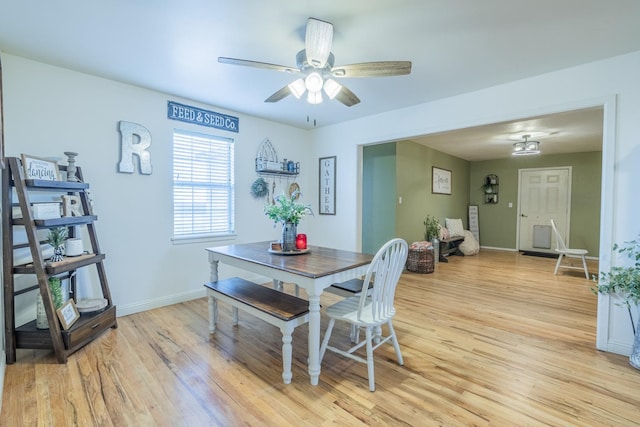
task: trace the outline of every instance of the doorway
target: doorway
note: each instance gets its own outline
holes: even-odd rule
[[[519,169],[518,202],[519,209],[517,230],[518,238],[518,250],[523,251],[550,253],[555,253],[553,243],[553,235],[549,220],[554,219],[558,226],[559,230],[563,230],[566,239],[569,234],[569,228],[572,166],[561,167],[526,169]]]

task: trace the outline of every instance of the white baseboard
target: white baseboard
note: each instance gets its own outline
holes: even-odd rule
[[[0,353],[0,358],[1,356],[0,363],[0,416],[2,412],[3,391],[3,389],[6,367],[6,353],[3,349]]]
[[[517,250],[513,248],[504,248],[496,247],[484,246],[480,246],[481,249],[485,249],[501,251],[517,252]]]
[[[195,299],[201,298],[206,296],[206,292],[203,286],[202,290],[197,290],[176,294],[166,296],[132,304],[117,304],[117,316],[119,317],[145,311],[178,303]]]
[[[117,316],[119,317],[145,311],[170,305],[182,302],[205,297],[206,292],[203,286],[201,290],[195,290],[177,294],[170,295],[145,301],[140,302],[133,304],[120,304],[116,303],[117,307]],[[253,274],[251,275],[243,275],[243,278],[261,284],[271,282],[272,279],[262,276]]]

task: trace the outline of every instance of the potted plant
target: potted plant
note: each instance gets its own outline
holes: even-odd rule
[[[439,262],[439,246],[440,224],[438,220],[432,215],[427,215],[423,223],[425,226],[425,232],[424,236],[425,240],[431,242],[432,244],[434,255],[434,260]]]
[[[282,241],[282,252],[288,252],[296,250],[296,244],[297,226],[306,214],[313,214],[310,206],[296,201],[301,195],[299,191],[293,191],[289,197],[283,194],[276,197],[274,203],[265,205],[264,212],[269,218],[273,220],[275,224],[282,223],[283,228]]]
[[[599,283],[593,290],[605,294],[617,295],[624,299],[621,305],[625,305],[628,311],[634,336],[634,343],[632,353],[629,359],[631,365],[637,369],[640,369],[640,319],[637,323],[637,327],[634,322],[631,307],[640,305],[640,238],[629,242],[625,242],[627,246],[621,247],[614,243],[613,250],[628,257],[634,261],[633,266],[621,267],[617,266],[611,268],[610,272],[602,272]]]
[[[59,227],[50,229],[46,239],[46,242],[52,246],[54,250],[54,255],[50,258],[52,262],[57,262],[63,260],[63,247],[64,243],[68,236],[68,229],[65,227]]]
[[[426,241],[433,241],[433,239],[438,239],[439,235],[440,227],[439,221],[433,216],[427,215],[423,223],[425,226],[425,232],[424,237]]]

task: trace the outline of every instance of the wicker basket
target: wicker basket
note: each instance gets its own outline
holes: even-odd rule
[[[422,273],[432,273],[434,270],[434,251],[431,242],[414,242],[409,247],[406,265],[406,269],[411,272]]]

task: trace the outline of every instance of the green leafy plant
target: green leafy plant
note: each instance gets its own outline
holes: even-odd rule
[[[305,215],[309,214],[313,215],[310,205],[306,205],[296,201],[300,195],[300,191],[295,191],[288,197],[283,194],[275,198],[275,203],[265,205],[264,210],[265,215],[266,215],[276,223],[291,223],[297,226]]]
[[[46,239],[46,242],[55,248],[62,246],[64,242],[68,237],[68,229],[65,227],[59,227],[50,229]]]
[[[435,238],[439,237],[440,226],[439,222],[435,217],[431,215],[427,215],[423,223],[425,226],[425,232],[424,237],[426,241],[431,241]]]
[[[56,309],[60,308],[64,304],[62,293],[61,279],[57,277],[49,277],[49,284],[50,290],[54,305]]]
[[[623,305],[627,306],[634,334],[636,334],[636,329],[634,324],[631,310],[631,306],[640,304],[640,239],[625,242],[626,246],[621,247],[617,243],[613,245],[613,250],[634,260],[633,266],[623,267],[612,267],[609,272],[602,272],[599,283],[596,276],[592,278],[598,285],[591,289],[597,293],[618,295],[623,298]]]

